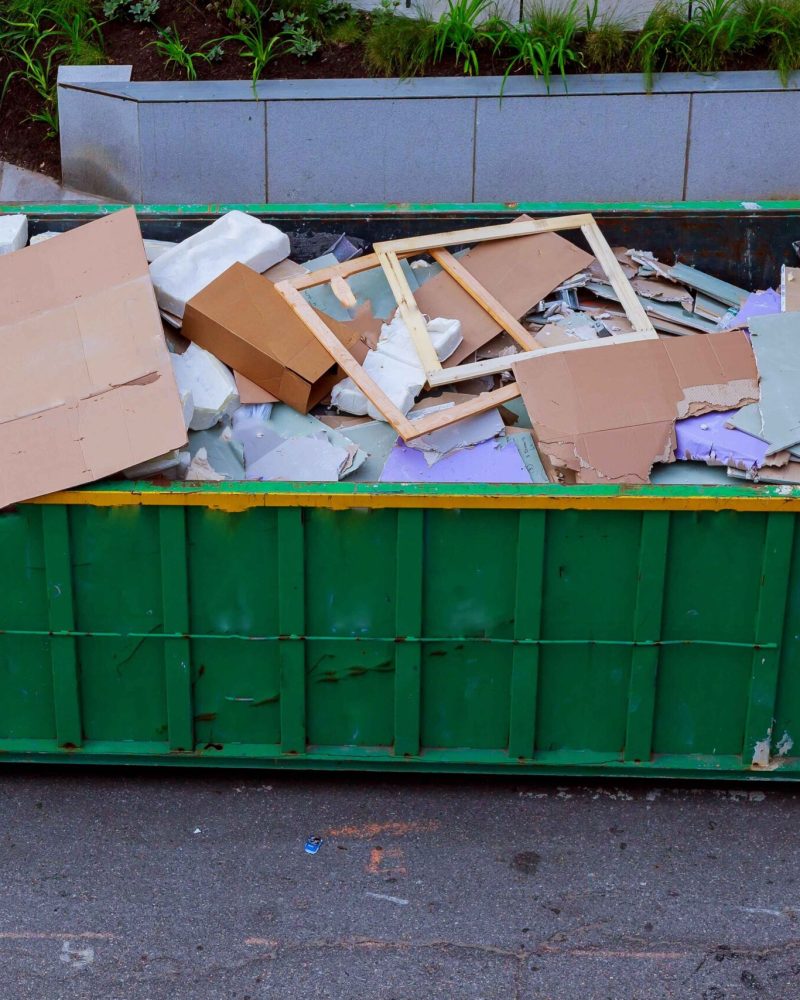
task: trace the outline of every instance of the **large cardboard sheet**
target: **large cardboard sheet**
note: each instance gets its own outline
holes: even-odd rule
[[[0,378],[0,506],[103,478],[182,446],[187,441],[182,409],[166,346],[135,212],[130,208],[0,258],[0,346],[4,358]]]
[[[711,411],[735,408],[758,399],[758,375],[751,345],[742,330],[711,335],[640,341],[594,349],[541,355],[514,365],[513,370],[532,421],[535,438],[551,479],[562,478],[580,483],[647,483],[653,463],[674,460],[675,420]]]
[[[564,281],[590,266],[595,258],[556,233],[542,233],[481,243],[459,258],[460,264],[516,318],[521,318]],[[420,311],[431,318],[441,317],[460,319],[463,341],[444,366],[451,367],[462,363],[502,330],[498,323],[447,273],[441,271],[413,293]],[[513,221],[529,220],[524,215]]]

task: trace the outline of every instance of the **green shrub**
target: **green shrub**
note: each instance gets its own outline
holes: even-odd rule
[[[430,60],[433,46],[433,22],[421,12],[417,18],[413,18],[396,14],[397,3],[387,0],[382,0],[381,6],[372,13],[369,28],[364,41],[364,58],[368,67],[375,72],[385,76],[406,78],[420,74]]]

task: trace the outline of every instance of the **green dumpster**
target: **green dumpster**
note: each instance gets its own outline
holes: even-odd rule
[[[800,608],[800,490],[788,487],[609,487],[224,483],[199,485],[102,482],[0,512],[0,759],[11,762],[78,762],[571,775],[794,779],[800,777]],[[774,203],[755,211],[738,205],[618,206],[242,206],[290,230],[296,248],[320,231],[378,238],[456,228],[527,213],[593,210],[609,240],[680,257],[749,288],[770,285],[800,234],[800,203]],[[158,239],[185,236],[222,208],[140,207],[143,233]],[[32,232],[66,228],[114,207],[32,207]]]

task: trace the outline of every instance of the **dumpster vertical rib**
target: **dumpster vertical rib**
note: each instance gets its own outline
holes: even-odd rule
[[[51,636],[51,651],[54,709],[57,742],[59,746],[79,747],[82,743],[82,729],[76,639],[72,633],[75,629],[73,588],[68,510],[65,505],[42,507],[42,520],[49,626],[53,633],[65,633]]]
[[[769,764],[771,740],[776,699],[781,642],[791,565],[795,517],[788,513],[769,513],[767,518],[761,579],[755,626],[755,644],[743,745],[743,765],[759,767]],[[757,647],[768,642],[776,648],[765,649]]]
[[[281,638],[280,647],[280,717],[282,753],[300,754],[306,752],[306,688],[305,665],[305,574],[303,516],[303,508],[286,508],[278,511],[278,615]]]
[[[193,707],[190,640],[185,636],[190,631],[186,531],[186,508],[181,506],[159,508],[159,522],[161,557],[162,602],[165,633],[175,636],[166,640],[164,649],[168,735],[170,751],[190,751],[194,749]]]
[[[651,511],[642,514],[633,639],[638,643],[649,642],[656,643],[660,638],[661,632],[670,521],[670,513],[666,511]],[[654,721],[658,662],[660,649],[658,645],[646,646],[636,645],[632,651],[628,698],[624,760],[629,761],[649,761],[651,756]]]
[[[546,516],[546,511],[521,511],[519,515],[514,617],[514,638],[535,640],[529,644],[514,646],[512,665],[508,756],[524,759],[534,755],[539,671],[539,647],[536,640],[540,640],[543,584]]]
[[[421,676],[421,644],[415,640],[420,638],[422,627],[423,573],[423,540],[424,510],[397,510],[396,622],[396,636],[407,641],[397,643],[395,655],[394,716],[394,753],[398,756],[417,756],[420,750]]]

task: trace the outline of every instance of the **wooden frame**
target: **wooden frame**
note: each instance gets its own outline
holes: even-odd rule
[[[376,243],[374,249],[391,287],[403,319],[411,335],[431,387],[448,385],[483,375],[495,374],[509,369],[512,364],[536,354],[540,349],[529,332],[445,248],[449,246],[574,229],[580,229],[613,288],[626,315],[641,340],[657,337],[656,331],[592,215],[583,214],[543,220],[524,220],[505,224]],[[442,267],[527,353],[443,369],[433,348],[426,326],[399,262],[400,258],[414,255],[428,251]],[[575,346],[593,345],[593,340]]]
[[[425,370],[429,386],[445,385],[482,375],[502,372],[518,361],[566,350],[587,349],[653,338],[657,335],[633,290],[591,215],[584,214],[553,219],[524,221],[375,244],[373,254],[276,283],[275,288],[320,343],[405,441],[410,441],[471,416],[488,411],[521,395],[516,383],[479,395],[470,401],[412,420],[401,412],[340,341],[301,292],[381,265]],[[580,227],[613,287],[635,332],[612,337],[546,348],[540,347],[529,332],[444,247]],[[496,321],[524,350],[516,355],[443,369],[428,334],[427,327],[400,264],[400,258],[414,256],[427,251]]]

